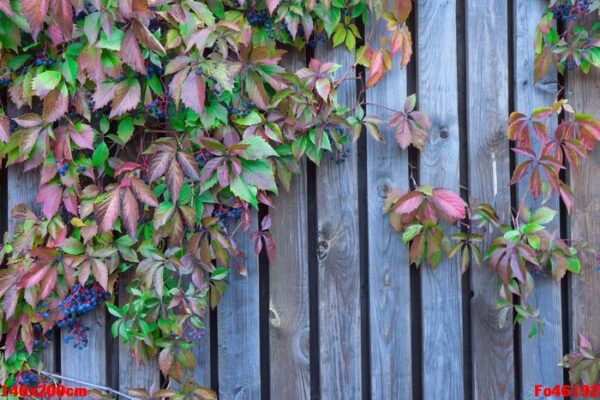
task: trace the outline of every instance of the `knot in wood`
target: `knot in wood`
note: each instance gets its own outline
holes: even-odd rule
[[[440,137],[443,139],[445,139],[449,137],[449,132],[447,128],[446,127],[442,127],[441,129],[440,127]]]
[[[388,193],[390,188],[388,184],[384,182],[379,185],[379,193],[380,197],[385,198],[387,197]]]
[[[277,312],[273,308],[269,308],[269,318],[270,324],[271,326],[276,328],[280,327],[281,323],[281,320]]]
[[[327,257],[329,249],[329,243],[324,240],[320,240],[318,244],[317,250],[317,254],[319,262],[323,262]]]

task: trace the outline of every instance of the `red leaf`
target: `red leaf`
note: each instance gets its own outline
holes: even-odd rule
[[[520,164],[515,168],[510,184],[513,185],[521,181],[527,173],[529,169],[529,167],[532,162],[531,160],[528,160]]]
[[[96,205],[95,210],[96,220],[98,221],[98,225],[103,232],[111,231],[114,227],[116,220],[119,215],[119,189],[117,188],[108,193],[106,199]]]
[[[106,264],[100,260],[93,257],[91,261],[92,268],[92,272],[95,279],[102,287],[106,292],[108,289],[108,272],[109,274],[108,268]]]
[[[172,162],[168,170],[166,180],[167,178],[167,185],[171,194],[172,201],[175,205],[178,199],[180,190],[183,185],[183,173],[178,163],[176,162]]]
[[[393,211],[398,214],[408,214],[413,212],[422,204],[424,197],[423,193],[414,191],[406,194],[399,198],[393,208]]]
[[[550,47],[545,47],[542,52],[535,57],[534,70],[534,80],[538,81],[542,78],[547,75],[551,68],[553,59],[552,48]]]
[[[461,197],[457,194],[445,189],[438,188],[433,190],[433,200],[436,207],[445,219],[452,222],[458,219],[466,218],[466,209],[467,205]]]
[[[10,357],[14,352],[20,325],[18,321],[12,320],[8,322],[8,331],[6,335],[5,348],[5,353],[6,351],[5,357]],[[8,312],[6,317],[9,317]]]
[[[276,254],[276,243],[271,234],[271,233],[267,232],[262,234],[263,239],[265,243],[265,247],[267,252],[267,256],[270,263],[274,262]]]
[[[168,373],[174,360],[174,357],[172,353],[170,348],[165,348],[160,352],[159,357],[159,365],[160,369],[164,376],[168,376]]]
[[[122,195],[121,206],[121,210],[120,214],[127,231],[132,238],[135,238],[138,221],[140,217],[138,205],[137,201],[135,197],[129,188],[121,189]]]
[[[151,173],[149,179],[149,183],[154,181],[165,174],[169,165],[173,162],[174,154],[174,149],[170,149],[166,147],[164,147],[159,150],[153,154],[150,160],[150,169]]]
[[[138,80],[134,78],[130,78],[120,83],[115,86],[114,97],[112,103],[112,108],[108,118],[113,118],[121,115],[137,107],[141,97],[141,88]]]
[[[141,43],[146,49],[165,54],[166,52],[164,48],[160,43],[144,25],[140,23],[138,19],[132,19],[132,28],[139,43]]]
[[[396,18],[397,22],[401,23],[407,20],[412,10],[412,0],[395,0],[393,4],[394,15]]]
[[[49,4],[49,0],[22,0],[21,3],[22,12],[29,22],[31,29],[31,33],[34,40],[37,40],[37,37],[43,26],[44,20],[48,12]]]
[[[60,87],[56,88],[48,93],[44,98],[43,103],[43,118],[46,123],[50,123],[54,122],[58,120],[67,112],[68,108],[68,93],[67,89],[65,85],[61,85]]]
[[[62,198],[62,192],[63,190],[61,185],[57,183],[50,183],[40,187],[39,191],[36,197],[36,204],[43,203],[42,209],[44,216],[49,219],[55,215],[59,208]]]
[[[383,55],[383,51],[376,51],[373,58],[370,62],[369,73],[366,87],[368,88],[374,86],[383,76],[384,72]]]
[[[83,149],[87,149],[94,150],[93,142],[94,136],[94,132],[90,125],[83,124],[78,124],[77,126],[69,125],[69,134],[71,139],[79,148]]]
[[[57,27],[60,31],[62,35],[63,41],[67,41],[71,39],[72,35],[73,27],[73,11],[72,0],[52,0],[52,6],[50,7],[51,15]]]
[[[41,285],[39,297],[40,300],[45,299],[52,291],[55,288],[57,279],[58,272],[58,268],[52,268],[48,274],[44,278]]]
[[[5,115],[0,115],[0,140],[4,142],[8,142],[10,138],[10,122],[9,118]]]
[[[158,207],[158,203],[157,200],[148,186],[144,184],[144,182],[139,179],[135,177],[131,177],[131,188],[136,196],[141,202],[154,207]]]
[[[11,18],[15,15],[14,14],[10,5],[10,0],[0,0],[0,11],[10,18]]]
[[[177,152],[177,159],[185,175],[190,178],[194,180],[200,180],[200,176],[198,168],[197,163],[193,155],[188,153],[182,152]]]
[[[534,168],[531,175],[529,184],[529,188],[531,192],[534,199],[538,198],[541,195],[542,191],[542,185],[540,172],[538,168]]]
[[[121,46],[120,53],[121,58],[124,63],[129,65],[136,71],[146,76],[146,70],[143,56],[135,35],[133,28],[129,28],[125,34],[122,40]]]
[[[280,1],[281,0],[266,0],[266,3],[269,13],[272,14],[276,7],[279,5]]]
[[[35,263],[21,278],[18,283],[19,287],[24,288],[28,288],[36,285],[42,281],[48,271],[50,267],[49,265],[42,263]]]
[[[192,71],[188,76],[183,84],[181,95],[181,99],[186,106],[192,109],[198,114],[202,114],[204,110],[205,96],[205,84],[201,76]]]
[[[77,60],[80,73],[87,72],[87,76],[98,86],[104,81],[106,74],[101,62],[101,49],[90,47],[81,52]],[[109,98],[104,104],[108,104],[110,100]],[[82,80],[81,75],[78,79]]]

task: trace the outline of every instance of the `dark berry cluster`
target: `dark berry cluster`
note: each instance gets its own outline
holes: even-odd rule
[[[158,120],[162,122],[166,121],[166,118],[168,114],[168,100],[165,98],[157,98],[152,101],[146,108],[148,113],[152,116]]]
[[[590,7],[592,0],[575,0],[574,2],[570,1],[567,1],[554,5],[551,9],[554,19],[559,20],[565,22],[571,22],[580,17],[590,12]]]
[[[327,37],[325,33],[326,32],[320,32],[312,36],[307,45],[311,48],[315,48],[318,44],[323,42],[325,41]]]
[[[160,76],[164,75],[163,74],[163,69],[160,67],[154,64],[149,64],[146,69],[147,71],[148,76],[151,77],[155,75]]]
[[[226,108],[229,114],[242,117],[246,116],[255,108],[255,104],[251,101],[247,100],[244,100],[236,107],[232,105],[227,105]]]
[[[224,205],[220,204],[216,206],[211,215],[218,218],[222,221],[231,220],[235,220],[240,218],[242,212],[242,208],[235,207],[231,207]]]
[[[87,346],[89,341],[88,337],[88,333],[92,328],[84,326],[81,322],[81,320],[77,320],[74,325],[70,330],[68,335],[63,340],[66,345],[72,343],[74,348],[81,350]]]
[[[63,313],[63,318],[56,323],[57,328],[66,328],[70,330],[70,335],[64,339],[65,343],[73,342],[74,347],[81,349],[87,346],[87,334],[88,328],[81,325],[81,316],[93,310],[106,301],[109,297],[109,293],[105,291],[96,283],[84,286],[75,284],[70,294],[63,300],[59,304],[57,309]]]
[[[208,152],[205,150],[199,150],[195,155],[195,159],[197,162],[199,167],[203,167],[209,159],[213,158],[212,154]]]
[[[62,162],[58,160],[55,161],[56,165],[57,171],[60,176],[64,176],[69,169],[69,164],[66,162]]]
[[[20,372],[17,374],[16,381],[17,385],[21,385],[30,387],[34,387],[38,385],[39,383],[39,379],[38,375],[35,371],[31,370],[27,370],[27,371]]]
[[[42,50],[38,55],[34,62],[35,67],[36,66],[49,66],[54,63],[54,59],[48,57],[46,50]]]
[[[251,9],[246,12],[246,17],[249,23],[253,26],[264,26],[268,21],[270,24],[270,17],[266,9],[260,10],[255,10]]]

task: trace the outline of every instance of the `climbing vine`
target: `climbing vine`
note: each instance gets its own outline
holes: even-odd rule
[[[12,211],[16,231],[4,239],[0,254],[6,265],[0,272],[0,332],[4,335],[0,363],[0,382],[34,385],[42,380],[40,354],[56,331],[62,328],[65,343],[83,349],[89,341],[81,316],[104,305],[115,318],[111,333],[130,346],[138,362],[157,357],[163,376],[182,382],[185,369],[194,367],[193,342],[204,334],[204,317],[208,309],[217,305],[226,288],[231,265],[244,275],[244,253],[237,247],[233,234],[250,230],[260,222],[260,230],[252,233],[256,250],[273,257],[276,246],[269,232],[270,220],[254,221],[259,204],[270,208],[280,188],[287,189],[304,156],[318,164],[326,151],[343,160],[343,147],[366,127],[373,134],[377,134],[376,120],[366,116],[360,107],[350,111],[336,102],[336,90],[342,85],[354,82],[358,64],[367,69],[365,86],[374,86],[392,68],[395,57],[403,67],[411,60],[412,44],[406,21],[412,9],[411,0],[389,1],[331,0],[314,1],[276,0],[257,1],[83,0],[0,0],[0,84],[8,94],[0,110],[0,158],[8,167],[20,164],[25,171],[40,169],[40,184],[36,199],[40,214],[18,204]],[[343,72],[337,64],[312,58],[306,67],[293,72],[282,65],[287,50],[313,47],[325,40],[354,52],[358,62]],[[383,19],[388,30],[379,47],[366,46],[359,26],[369,23]],[[154,397],[211,398],[214,394],[188,380],[180,392],[164,388]],[[137,397],[150,397],[143,389],[135,391]]]

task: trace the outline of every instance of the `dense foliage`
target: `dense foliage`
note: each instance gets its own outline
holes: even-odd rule
[[[553,64],[559,73],[563,74],[568,70],[578,68],[586,74],[593,67],[600,68],[600,23],[587,24],[588,16],[597,16],[600,11],[600,0],[551,0],[537,28],[535,42],[535,51],[536,55],[534,76],[536,81],[547,75]]]
[[[336,102],[336,89],[346,81],[353,81],[358,63],[367,68],[366,87],[376,84],[391,67],[396,53],[402,66],[409,62],[412,50],[411,35],[405,23],[413,7],[410,0],[391,1],[329,0],[316,1],[72,0],[0,0],[0,84],[8,91],[9,101],[0,111],[0,157],[7,166],[22,164],[25,170],[40,169],[40,186],[35,202],[41,206],[41,216],[20,204],[11,212],[18,226],[0,249],[7,266],[0,271],[0,331],[5,337],[0,359],[0,382],[31,384],[32,370],[42,367],[38,355],[56,329],[67,329],[66,340],[81,349],[87,345],[86,330],[79,317],[104,304],[116,319],[111,332],[132,347],[135,358],[141,361],[157,356],[163,376],[182,381],[184,369],[193,366],[192,343],[203,334],[203,318],[208,308],[216,305],[226,289],[230,265],[244,273],[243,253],[237,248],[233,233],[254,227],[258,205],[270,207],[281,186],[287,189],[304,156],[318,164],[325,152],[339,150],[366,127],[376,136],[378,120],[366,118],[361,109],[347,110]],[[312,47],[326,38],[356,53],[357,64],[334,76],[339,65],[315,59],[297,72],[282,67],[286,49]],[[388,33],[378,48],[365,46],[358,26],[383,17]],[[264,247],[271,258],[275,250],[267,216],[254,236],[257,252]],[[175,398],[207,397],[206,391],[188,382],[180,393],[160,393]],[[419,144],[419,135],[401,142]],[[126,301],[118,303],[117,287]]]

